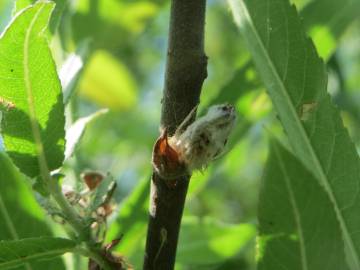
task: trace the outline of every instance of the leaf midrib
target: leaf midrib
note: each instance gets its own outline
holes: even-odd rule
[[[34,260],[41,258],[48,258],[52,256],[62,255],[63,254],[67,252],[70,252],[74,249],[72,248],[60,248],[62,249],[57,249],[49,251],[38,252],[38,253],[26,256],[26,258],[24,259],[20,258],[20,257],[14,260],[7,261],[2,263],[1,261],[0,263],[0,267],[5,267],[0,269],[6,269],[6,267],[10,267],[16,266],[20,264],[26,263],[27,261]]]
[[[31,21],[29,26],[25,33],[23,52],[24,56],[23,60],[24,72],[24,80],[27,97],[27,100],[29,108],[29,114],[31,125],[31,127],[35,143],[41,175],[45,181],[50,180],[49,170],[46,159],[44,153],[44,148],[42,143],[40,130],[39,125],[37,121],[36,110],[35,111],[34,101],[33,90],[30,77],[29,50],[30,46],[30,41],[31,33],[38,18],[42,11],[46,7],[44,3],[35,14]]]
[[[295,197],[291,183],[290,178],[287,172],[286,166],[283,162],[283,160],[280,153],[279,152],[277,147],[273,147],[276,155],[279,162],[280,167],[284,177],[283,177],[285,184],[289,197],[295,220],[296,228],[298,232],[299,240],[300,253],[302,268],[304,270],[308,270],[308,262],[307,258],[305,245],[304,234],[302,228],[301,220],[298,206]]]
[[[1,194],[0,195],[0,214],[1,212],[3,216],[5,221],[5,224],[8,228],[11,236],[13,240],[18,240],[19,238],[16,228],[10,216]],[[30,264],[26,262],[25,267],[28,270],[32,270],[32,268]]]
[[[293,104],[286,90],[285,86],[280,78],[280,76],[271,60],[257,31],[249,14],[245,5],[242,0],[229,0],[232,2],[237,1],[239,5],[243,15],[245,16],[249,26],[250,26],[255,38],[256,39],[261,50],[263,56],[268,64],[270,70],[275,78],[281,92],[283,96],[287,102],[288,107],[298,131],[300,132],[300,136],[303,140],[303,144],[307,149],[313,162],[315,169],[315,171],[328,195],[333,203],[335,211],[338,217],[339,222],[343,232],[344,240],[358,269],[360,269],[360,259],[357,253],[342,214],[338,205],[338,203],[333,193],[327,177],[321,165],[318,157],[313,148],[299,119]]]
[[[7,226],[11,235],[12,239],[17,240],[19,239],[16,229],[10,217],[9,212],[8,212],[1,195],[0,193],[0,213],[2,213],[5,221],[6,226]]]

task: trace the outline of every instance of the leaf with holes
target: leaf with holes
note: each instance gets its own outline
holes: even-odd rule
[[[259,270],[281,269],[302,270],[317,270],[322,269],[331,270],[348,269],[345,261],[344,246],[342,239],[340,227],[333,206],[327,195],[311,173],[294,156],[278,143],[274,141],[271,145],[271,149],[264,175],[260,196],[259,209],[259,229],[257,257]]]
[[[56,68],[46,38],[46,29],[54,4],[46,1],[41,1],[36,4],[24,10],[16,16],[4,32],[0,40],[0,103],[3,115],[2,123],[2,132],[6,151],[22,172],[31,177],[35,177],[40,174],[40,163],[43,171],[52,170],[60,167],[64,158],[64,138],[65,134],[64,127],[64,110],[60,82],[57,75]]]
[[[313,44],[310,39],[306,37],[298,15],[294,6],[290,6],[287,0],[278,0],[270,1],[256,0],[248,1],[230,0],[235,19],[247,42],[258,70],[265,84],[281,122],[287,134],[294,153],[315,176],[324,188],[334,206],[335,211],[339,220],[348,258],[350,263],[354,269],[360,269],[360,236],[357,232],[360,227],[360,219],[358,214],[360,207],[359,185],[360,175],[360,161],[354,146],[347,131],[344,127],[338,110],[334,107],[326,90],[327,84],[327,78],[325,66],[318,56]]]
[[[76,242],[67,239],[47,237],[41,238],[30,238],[18,240],[8,241],[0,241],[0,269],[10,269],[24,264],[29,262],[41,260],[47,260],[50,258],[62,255],[67,252],[70,252],[74,250],[76,246]]]

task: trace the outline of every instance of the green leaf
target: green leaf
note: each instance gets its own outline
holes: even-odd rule
[[[0,152],[0,182],[1,186],[0,191],[0,240],[19,240],[20,238],[24,238],[46,236],[51,236],[51,232],[46,223],[44,213],[37,203],[25,180],[18,172],[15,167],[5,155]],[[31,269],[38,270],[57,269],[55,270],[65,269],[63,262],[59,259],[54,260],[50,260],[28,264],[27,270]]]
[[[104,45],[112,47],[108,42],[113,42],[118,43],[116,35],[112,33],[126,33],[127,35],[139,33],[144,29],[147,21],[157,14],[160,5],[153,2],[155,1],[122,1],[112,0],[93,2],[90,0],[78,0],[74,5],[76,12],[73,17],[72,20],[74,36],[75,40],[80,41],[86,38],[94,36],[94,42],[100,42],[104,41]],[[122,35],[120,35],[121,41],[123,41]]]
[[[49,170],[53,170],[61,166],[64,156],[64,112],[60,82],[57,76],[55,65],[44,34],[54,5],[49,2],[40,1],[39,3],[24,10],[15,17],[2,36],[0,42],[0,54],[2,59],[0,63],[0,97],[3,115],[2,130],[6,151],[23,173],[31,177],[39,175],[40,171],[38,160],[43,159],[41,163],[43,167],[47,166]]]
[[[101,106],[107,107],[113,110],[128,110],[134,107],[137,100],[137,85],[135,79],[132,74],[125,65],[107,52],[102,50],[97,50],[91,57],[85,69],[79,85],[80,94],[88,99],[92,100]]]
[[[53,3],[54,1],[56,5],[52,17],[51,15],[50,24],[50,29],[51,33],[54,33],[61,19],[63,12],[65,9],[66,5],[68,5],[68,0],[52,0]],[[36,3],[37,0],[16,0],[15,7],[13,12],[14,14],[20,11],[25,8],[26,8],[35,3]],[[43,0],[39,0],[39,2],[41,1],[45,1]]]
[[[35,2],[34,0],[16,0],[15,3],[15,7],[13,11],[14,15],[15,14],[23,9],[27,7]]]
[[[109,111],[106,109],[102,109],[88,116],[78,119],[66,132],[66,144],[65,155],[65,159],[68,159],[73,154],[75,150],[77,145],[81,139],[86,129],[87,125],[100,116],[107,113]]]
[[[319,54],[327,62],[332,54],[338,46],[340,39],[351,23],[360,17],[360,0],[347,0],[343,1],[333,0],[316,0],[309,3],[301,10],[300,15],[304,23],[304,26],[307,32],[313,39]],[[235,103],[239,99],[251,91],[262,88],[262,84],[259,79],[254,67],[253,63],[249,60],[236,70],[233,77],[221,88],[218,94],[209,103],[209,105],[217,104],[227,102]]]
[[[61,81],[61,84],[63,89],[64,101],[65,105],[68,104],[76,89],[84,70],[84,66],[88,59],[90,55],[90,40],[87,39],[82,42],[78,44],[76,52],[70,54],[65,61],[62,66],[59,72],[59,76]]]
[[[257,256],[259,270],[272,269],[311,270],[325,269],[330,270],[348,269],[345,259],[344,248],[340,228],[333,205],[324,191],[310,172],[305,168],[303,164],[275,140],[271,145],[271,149],[264,175],[260,196],[259,209],[259,231]]]
[[[220,90],[217,96],[212,99],[209,103],[209,106],[228,102],[235,103],[238,99],[242,97],[248,93],[262,87],[261,82],[258,77],[252,62],[248,60],[243,66],[236,70],[233,76]]]
[[[249,49],[268,91],[281,122],[288,136],[295,154],[318,179],[332,202],[340,223],[349,261],[356,269],[360,269],[360,235],[356,233],[360,225],[360,219],[358,213],[360,205],[360,197],[358,191],[360,168],[359,158],[340,117],[339,113],[331,102],[330,97],[326,91],[327,81],[325,66],[318,56],[312,43],[306,36],[295,8],[285,0],[264,1],[260,0],[246,1],[231,0],[231,4],[235,19],[247,41]]]
[[[329,59],[335,50],[341,37],[350,24],[356,19],[360,17],[360,0],[346,0],[342,1],[334,0],[315,0],[317,1],[312,1],[307,5],[304,8],[300,13],[300,15],[303,19],[305,28],[312,38],[320,56],[325,59]]]
[[[0,241],[0,269],[11,269],[27,262],[30,262],[38,260],[46,260],[53,257],[58,256],[71,251],[76,247],[76,242],[67,239],[47,237],[41,238],[32,238],[10,241]]]
[[[255,236],[256,230],[254,226],[249,224],[236,224],[232,225],[219,222],[210,218],[184,217],[182,222],[178,248],[177,253],[177,262],[182,264],[191,265],[196,265],[213,264],[225,261],[241,252]]]

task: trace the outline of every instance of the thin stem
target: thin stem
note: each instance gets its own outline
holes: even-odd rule
[[[113,270],[113,268],[103,256],[102,257],[98,250],[91,247],[88,247],[88,252],[89,257],[93,259],[101,268],[101,269],[106,270]]]
[[[48,185],[49,189],[50,192],[54,199],[57,203],[66,217],[67,221],[74,229],[77,233],[78,234],[82,236],[87,235],[88,235],[88,233],[84,234],[84,233],[87,229],[87,227],[84,223],[82,219],[74,209],[68,202],[62,192],[57,179],[53,178],[51,178]]]
[[[83,256],[88,257],[95,261],[101,268],[103,270],[113,270],[113,269],[105,258],[100,254],[99,250],[95,248],[90,246],[85,246],[87,247],[80,247],[75,250],[75,253],[77,253]]]
[[[49,185],[49,189],[53,197],[63,212],[68,222],[74,229],[79,236],[81,240],[85,242],[87,248],[78,249],[79,253],[91,258],[104,270],[111,270],[112,268],[109,263],[101,254],[100,250],[94,246],[94,242],[91,236],[90,230],[88,225],[84,223],[84,221],[78,214],[71,206],[66,199],[63,194],[58,183],[57,179],[51,179]]]

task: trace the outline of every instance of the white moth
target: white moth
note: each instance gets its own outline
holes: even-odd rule
[[[196,120],[183,131],[183,127],[191,118],[195,112],[196,108],[193,110],[176,131],[174,136],[169,139],[169,144],[177,153],[179,157],[179,160],[185,164],[188,171],[201,170],[207,167],[209,163],[223,153],[229,136],[234,126],[236,119],[236,112],[234,106],[227,104],[223,104],[219,105],[215,105],[210,107],[205,115]]]

